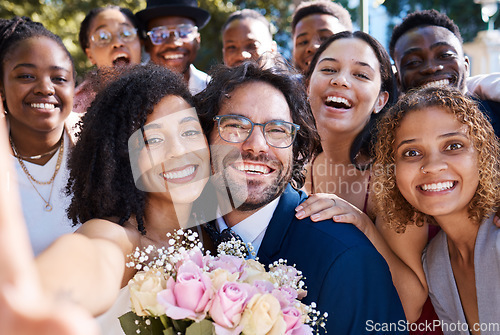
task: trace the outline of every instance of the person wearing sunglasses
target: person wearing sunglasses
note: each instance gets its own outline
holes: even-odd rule
[[[122,71],[122,68],[141,63],[141,42],[138,36],[138,23],[133,13],[128,9],[111,5],[110,6],[98,7],[90,10],[81,24],[79,35],[79,43],[89,60],[96,68],[92,71],[86,74],[86,78],[75,90],[74,106],[73,110],[78,113],[84,113],[90,105],[100,87],[107,75],[114,72],[118,68]]]
[[[199,70],[193,65],[200,47],[201,38],[198,30],[204,27],[210,19],[210,15],[206,10],[199,8],[196,0],[149,0],[145,9],[135,13],[145,31],[141,36],[144,40],[146,52],[149,54],[151,62],[165,67],[183,76],[192,94],[198,93],[204,89],[210,79],[207,74]]]

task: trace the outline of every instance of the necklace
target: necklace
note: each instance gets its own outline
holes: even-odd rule
[[[49,181],[43,182],[36,180],[29,172],[21,157],[24,156],[19,155],[17,151],[11,136],[9,136],[10,144],[15,156],[17,159],[23,171],[27,176],[29,181],[37,193],[45,204],[44,209],[45,211],[50,212],[53,208],[50,202],[53,189],[54,185],[54,180],[60,168],[62,160],[64,149],[64,134],[60,141],[59,152],[54,173]],[[36,187],[34,183],[41,185],[47,185],[52,184],[49,195],[48,200],[43,197]],[[41,155],[37,155],[42,157],[50,154],[48,153]],[[51,152],[55,152],[56,149]],[[32,159],[37,159],[36,157]]]
[[[33,156],[24,156],[19,154],[19,152],[16,156],[15,154],[16,158],[20,158],[24,160],[34,160],[41,159],[41,158],[52,154],[58,150],[59,148],[58,146],[50,151],[45,153]]]

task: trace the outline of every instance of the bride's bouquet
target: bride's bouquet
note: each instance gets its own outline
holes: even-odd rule
[[[305,305],[299,301],[306,295],[301,273],[281,260],[269,266],[269,270],[256,260],[243,258],[249,249],[252,254],[252,247],[234,239],[230,242],[223,243],[218,247],[219,256],[214,256],[204,252],[195,232],[179,230],[170,237],[169,247],[157,249],[151,246],[143,250],[137,250],[131,257],[132,261],[126,265],[139,270],[129,284],[132,307],[132,311],[120,317],[120,322],[126,335],[149,334],[169,335],[180,334],[244,334],[248,335],[261,334],[291,334],[296,335],[317,333],[319,329],[325,326],[326,313],[322,315],[314,309],[315,305]]]

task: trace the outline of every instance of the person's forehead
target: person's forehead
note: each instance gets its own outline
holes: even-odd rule
[[[298,37],[300,35],[306,35],[309,33],[314,33],[322,31],[329,31],[332,33],[337,33],[346,30],[344,26],[340,22],[338,18],[330,14],[320,13],[313,13],[302,18],[297,24],[295,30],[294,37]]]
[[[282,120],[291,122],[292,120],[290,108],[284,94],[278,89],[269,83],[258,81],[254,81],[240,85],[233,90],[223,102],[219,114],[237,114],[245,116],[256,122],[265,122],[269,120]]]
[[[191,19],[186,17],[178,16],[161,16],[163,17],[158,17],[151,19],[148,23],[148,29],[151,29],[155,27],[162,26],[174,26],[182,24],[187,24],[196,25],[194,20]]]
[[[272,37],[266,25],[262,22],[256,19],[250,18],[245,18],[243,19],[238,19],[231,22],[229,24],[224,30],[223,35],[224,39],[228,37],[227,34],[231,32],[234,33],[238,32],[239,33],[245,34],[252,38],[256,40],[268,39]]]
[[[450,45],[458,52],[463,52],[463,47],[459,40],[451,31],[444,27],[438,26],[425,26],[421,27],[417,27],[410,30],[403,34],[397,41],[395,47],[395,53],[399,54],[400,56],[409,50],[414,49],[428,49],[436,46],[437,45]]]
[[[108,21],[113,21],[122,22],[130,24],[132,24],[129,18],[122,13],[122,12],[117,9],[111,9],[111,8],[102,11],[95,16],[92,20],[91,22],[91,26],[95,25],[97,21],[98,22],[102,22],[98,24],[100,24],[104,23],[104,25]]]

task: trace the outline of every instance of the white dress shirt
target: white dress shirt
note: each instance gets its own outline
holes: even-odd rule
[[[211,78],[206,73],[199,70],[192,64],[191,64],[189,69],[190,73],[189,81],[188,85],[190,92],[194,95],[200,92],[205,89],[207,85]]]
[[[264,237],[267,227],[271,220],[280,198],[280,196],[255,213],[230,228],[240,236],[245,243],[250,243],[254,248],[255,254],[257,254]],[[218,208],[218,217],[216,220],[217,227],[220,233],[221,232],[228,227],[222,216],[220,216],[220,212]]]

